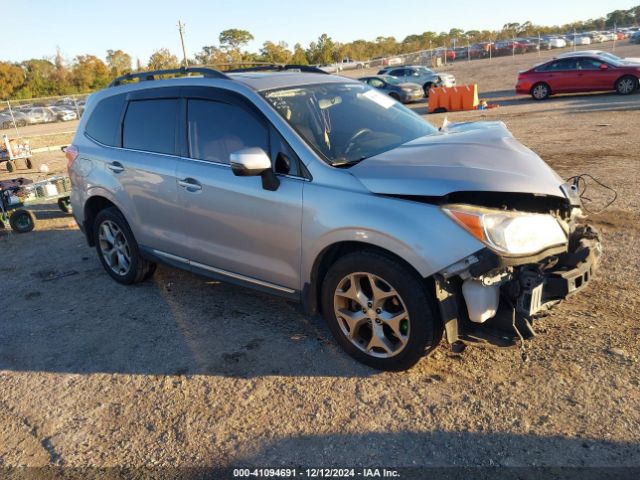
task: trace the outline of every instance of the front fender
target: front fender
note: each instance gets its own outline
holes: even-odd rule
[[[442,212],[438,206],[382,195],[376,195],[366,192],[343,191],[318,185],[305,185],[303,213],[301,278],[303,283],[310,283],[314,264],[319,255],[327,248],[339,242],[351,241],[369,244],[394,253],[411,265],[422,277],[427,277],[481,249],[485,246],[465,231]]]

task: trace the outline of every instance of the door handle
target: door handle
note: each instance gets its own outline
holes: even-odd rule
[[[112,172],[117,173],[122,173],[120,172],[124,171],[124,167],[119,162],[115,162],[115,161],[107,165],[107,166]]]
[[[202,185],[196,180],[192,178],[186,178],[178,181],[178,185],[181,187],[185,188],[187,191],[194,192],[202,190]]]

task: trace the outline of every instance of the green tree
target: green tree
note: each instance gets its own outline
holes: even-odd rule
[[[176,56],[172,54],[169,50],[165,48],[160,49],[155,51],[150,57],[148,63],[148,68],[151,70],[155,70],[172,69],[179,68],[180,64]]]
[[[8,62],[0,62],[0,99],[9,99],[18,88],[24,83],[25,77],[24,71],[19,67]]]
[[[629,24],[633,21],[633,17],[630,10],[627,11],[623,10],[616,10],[611,12],[606,15],[606,24],[607,28],[613,28],[616,26],[625,26]]]
[[[330,64],[338,60],[334,58],[335,45],[332,39],[325,33],[324,33],[319,37],[317,42],[312,42],[307,51],[307,56],[311,64]]]
[[[290,63],[292,56],[292,52],[288,49],[288,45],[284,42],[280,42],[276,44],[270,41],[265,41],[260,51],[261,56],[264,61],[272,63]]]
[[[19,98],[28,98],[40,96],[48,96],[58,94],[58,87],[54,79],[56,68],[54,64],[48,60],[42,59],[33,59],[22,62],[21,66],[25,73],[25,80],[22,86],[15,92],[15,96]]]
[[[308,65],[308,60],[305,51],[299,42],[294,45],[294,49],[291,61],[292,64],[301,65]]]
[[[103,61],[92,55],[79,55],[76,58],[71,70],[70,77],[71,84],[75,87],[76,91],[81,92],[87,92],[105,87],[109,83],[110,77],[110,73],[108,68]]]
[[[254,39],[253,35],[248,31],[234,28],[235,29],[227,29],[220,33],[219,38],[220,45],[223,50],[232,51],[238,51],[247,44]]]
[[[112,76],[118,76],[122,75],[131,71],[132,67],[132,60],[130,55],[119,49],[117,50],[107,50],[106,61]]]
[[[214,46],[202,46],[202,51],[196,54],[195,57],[197,63],[203,65],[214,65],[228,62],[229,60],[227,54],[218,47]]]

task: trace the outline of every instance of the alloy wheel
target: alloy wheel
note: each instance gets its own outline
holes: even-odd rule
[[[618,91],[622,94],[629,94],[634,91],[635,86],[634,81],[630,78],[624,78],[618,82]]]
[[[131,267],[131,251],[127,240],[121,228],[115,223],[109,220],[105,220],[100,226],[99,230],[98,239],[102,256],[105,262],[114,273],[121,276],[126,276]]]
[[[548,95],[548,89],[545,85],[539,84],[534,87],[532,92],[533,96],[537,99],[543,99],[547,97]]]
[[[405,303],[395,288],[379,276],[365,272],[358,272],[347,275],[339,282],[334,294],[334,312],[338,321],[341,331],[350,342],[359,349],[369,355],[380,358],[388,358],[397,355],[406,347],[410,333],[410,319]]]

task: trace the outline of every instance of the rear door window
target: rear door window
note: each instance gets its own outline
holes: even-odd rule
[[[269,130],[263,122],[243,107],[233,104],[211,100],[189,99],[187,109],[187,121],[189,149],[190,157],[219,163],[230,164],[229,155],[241,149],[255,147],[262,148],[265,152],[269,152]]]
[[[152,99],[150,100],[137,100],[129,102],[123,125],[123,147],[137,150],[174,155],[176,154],[176,135],[178,108],[178,99]]]

